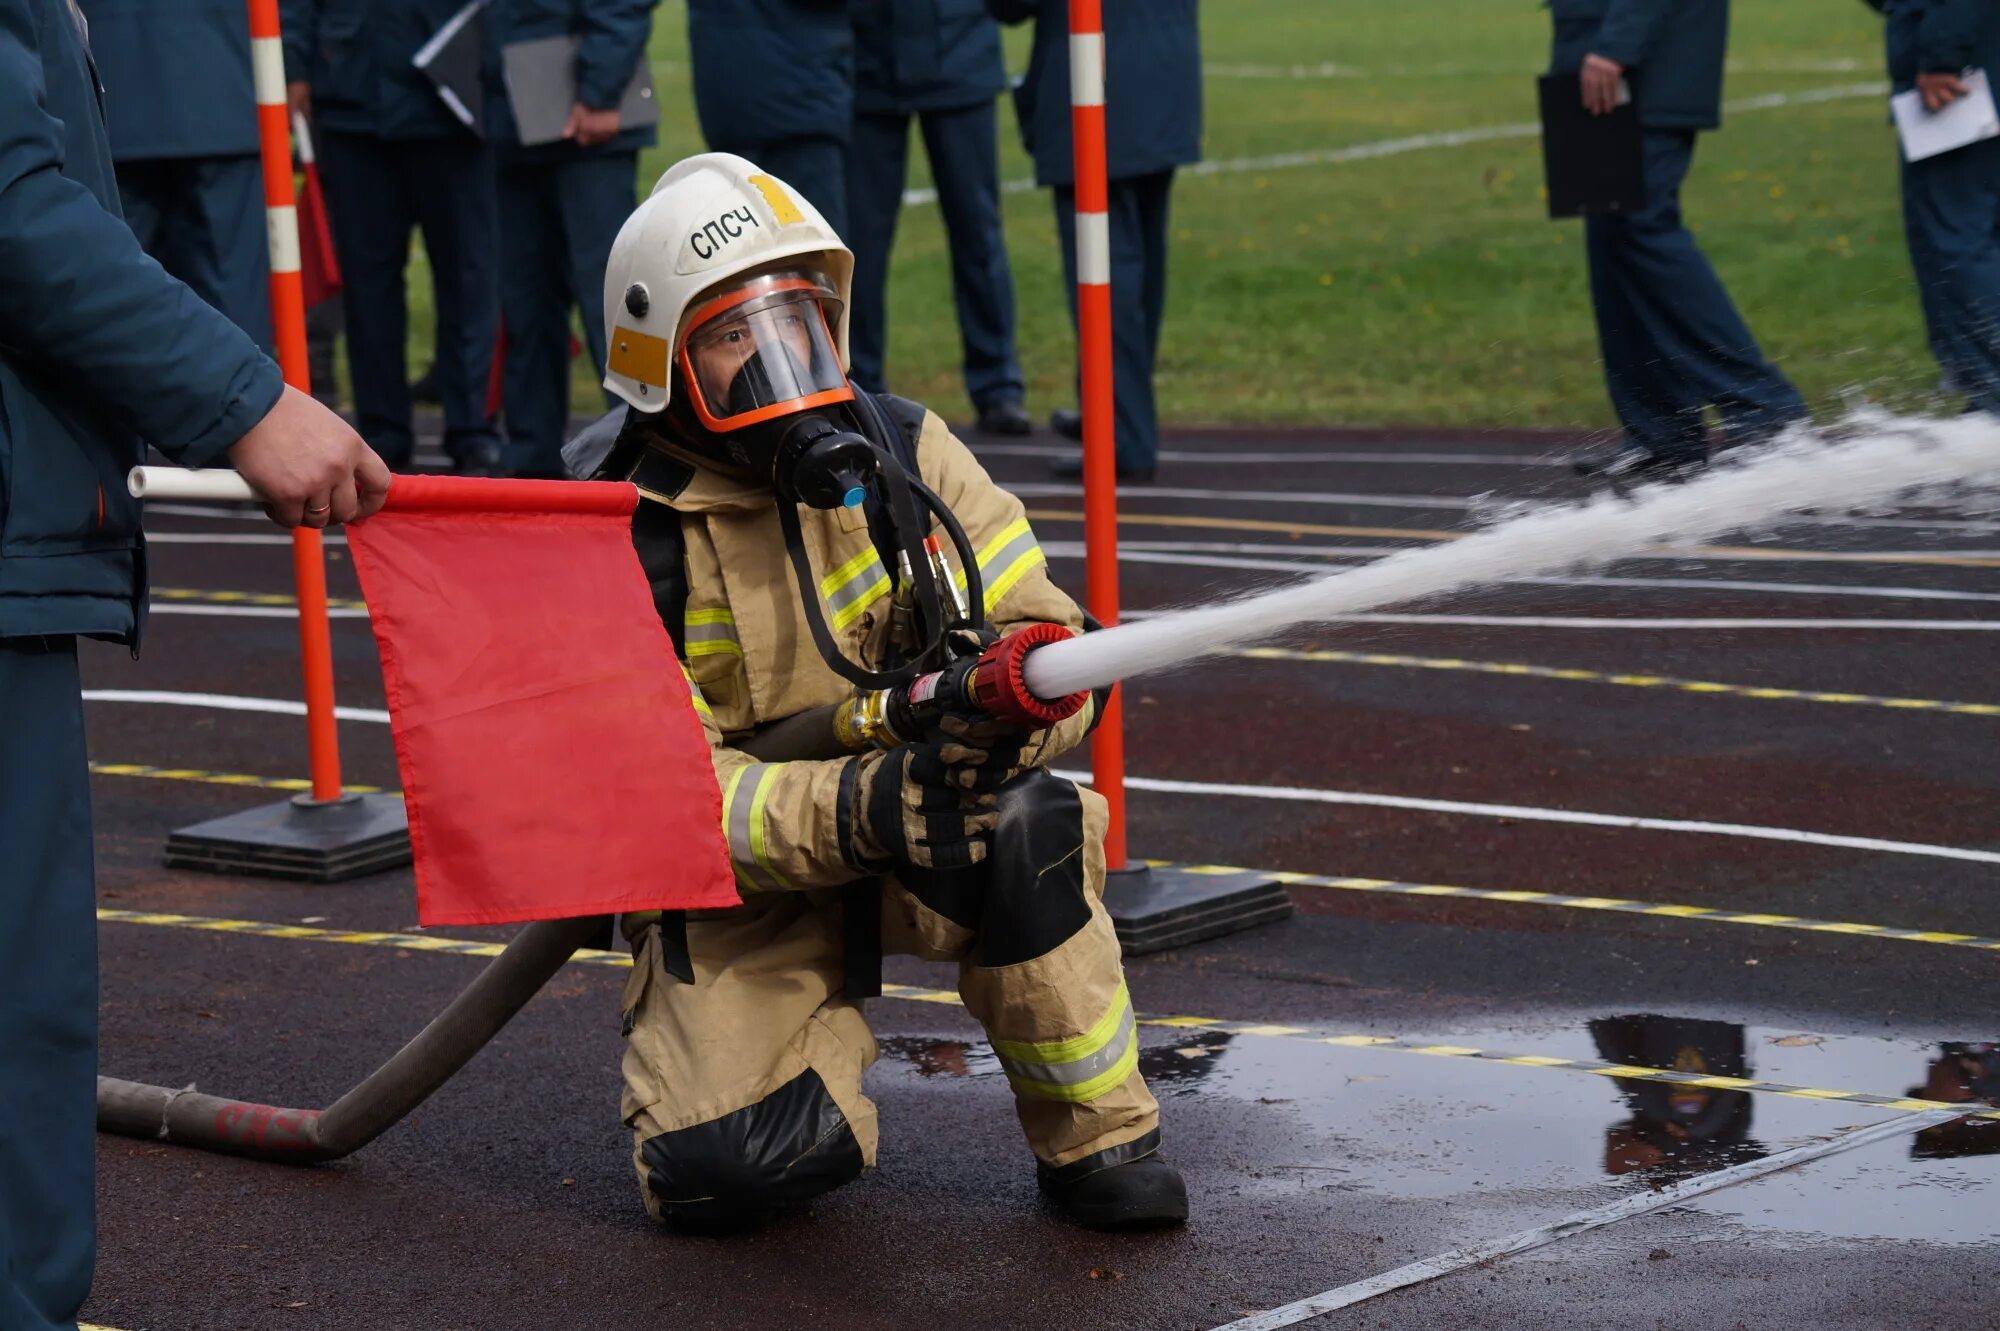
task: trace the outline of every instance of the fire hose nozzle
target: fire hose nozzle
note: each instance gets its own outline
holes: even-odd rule
[[[833,737],[844,751],[859,752],[871,748],[891,748],[923,738],[945,712],[975,710],[1025,733],[1049,727],[1079,713],[1089,698],[1087,691],[1050,699],[1035,696],[1026,685],[1023,662],[1036,648],[1072,638],[1072,631],[1052,623],[1035,623],[1018,630],[988,645],[977,657],[961,657],[943,669],[920,676],[901,687],[859,693],[837,707],[832,722]]]
[[[1054,699],[1038,698],[1027,686],[1023,665],[1031,651],[1054,642],[1065,641],[1074,636],[1069,629],[1046,621],[1025,626],[989,645],[976,660],[965,686],[969,701],[988,714],[1023,731],[1041,730],[1067,719],[1083,709],[1090,694],[1080,691]]]

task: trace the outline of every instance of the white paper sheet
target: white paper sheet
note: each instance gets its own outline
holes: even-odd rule
[[[2000,135],[2000,122],[1988,77],[1984,69],[1971,69],[1962,78],[1968,92],[1935,113],[1925,109],[1920,92],[1914,89],[1891,97],[1891,108],[1906,160],[1915,162]]]

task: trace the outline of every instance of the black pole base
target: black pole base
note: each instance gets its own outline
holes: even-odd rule
[[[1237,870],[1221,873],[1170,864],[1139,865],[1108,873],[1104,901],[1125,955],[1136,955],[1181,946],[1287,918],[1294,910],[1284,884],[1253,870]]]
[[[412,859],[404,801],[392,795],[347,793],[332,801],[316,801],[307,794],[178,829],[168,837],[164,861],[171,867],[322,883],[340,881],[400,867]]]

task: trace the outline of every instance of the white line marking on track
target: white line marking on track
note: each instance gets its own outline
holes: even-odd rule
[[[1775,630],[1841,630],[1931,632],[2000,632],[2000,621],[1974,620],[1864,619],[1828,618],[1673,618],[1555,617],[1443,614],[1360,614],[1323,622],[1339,625],[1360,624],[1429,626],[1433,625],[1474,627],[1694,631]],[[1141,619],[1168,612],[1163,610],[1123,610],[1121,620]]]
[[[86,689],[82,694],[84,701],[197,707],[231,711],[301,716],[307,714],[304,702],[291,700],[205,693],[150,690]],[[387,724],[390,718],[387,710],[339,706],[335,708],[336,718],[341,720]]]
[[[265,533],[156,532],[147,530],[145,537],[147,544],[215,546],[277,546],[289,548],[295,543],[290,536],[274,532]],[[346,545],[345,535],[329,534],[322,537],[324,545]]]
[[[149,607],[149,615],[174,615],[218,617],[289,619],[295,620],[298,616],[297,607],[224,606],[155,601]],[[369,618],[366,609],[350,607],[330,607],[326,613],[329,620]]]
[[[1720,591],[1976,602],[2000,602],[2000,593],[1963,592],[1951,590],[1875,585],[1801,584],[1741,580],[1650,578],[1578,575],[1522,577],[1499,580],[1495,585]],[[1322,575],[1330,571],[1327,565],[1298,561],[1232,557],[1215,554],[1180,554],[1165,550],[1134,548],[1138,543],[1120,542],[1120,563],[1270,571]],[[1302,552],[1323,553],[1335,558],[1358,558],[1363,554],[1398,553],[1398,548],[1342,547],[1302,548]],[[1084,559],[1085,547],[1079,542],[1043,542],[1042,549],[1051,558]],[[1681,555],[1654,555],[1639,558],[1679,560]],[[1244,546],[1235,548],[1281,550],[1286,547]],[[1230,548],[1219,544],[1208,548],[1219,550]],[[1203,547],[1182,546],[1178,549],[1199,549]]]
[[[1828,1139],[1685,1180],[1656,1190],[1641,1189],[1602,1207],[1582,1211],[1553,1222],[1429,1258],[1289,1304],[1231,1322],[1215,1331],[1274,1331],[1401,1289],[1683,1203],[1691,1198],[1881,1141],[1899,1138],[1955,1118],[1952,1111],[1933,1110],[1844,1132]]]
[[[1336,165],[1498,140],[1531,138],[1541,134],[1539,122],[1522,122],[1427,133],[1329,148],[1270,155],[1207,160],[1181,169],[1184,176],[1206,176]],[[1886,95],[1887,85],[1879,81],[1757,96],[1728,102],[1724,109],[1733,114]],[[907,207],[935,204],[938,196],[934,187],[906,190],[902,201]],[[1038,188],[1031,178],[1008,180],[1000,187],[1004,194],[1026,193]]]
[[[1215,462],[1230,464],[1253,463],[1318,463],[1333,462],[1444,465],[1568,466],[1568,458],[1559,455],[1333,450],[1255,452],[1231,449],[1209,451],[1168,448],[1158,451],[1160,461]],[[1076,454],[1077,445],[998,444],[981,441],[974,451],[981,456],[1063,457]]]
[[[1199,487],[1146,486],[1122,492],[1121,498],[1130,501],[1148,498],[1179,499],[1228,503],[1302,504],[1343,507],[1377,507],[1443,511],[1487,509],[1513,511],[1574,502],[1574,497],[1551,496],[1377,494],[1370,492],[1342,493],[1222,489]],[[1874,527],[1888,525],[1989,534],[2000,530],[2000,526],[1983,519],[1887,519],[1808,513],[1783,515],[1772,523],[1778,529],[1794,526]],[[1916,552],[1812,552],[1810,557],[1838,562],[1866,562],[1872,558],[1909,559],[1972,554],[1964,551],[1942,549]],[[1015,495],[1030,498],[1081,498],[1083,487],[1069,482],[1002,482]],[[1688,552],[1676,558],[1783,558],[1783,554],[1718,556]],[[1136,511],[1126,514],[1134,519],[1152,515]]]
[[[1245,784],[1196,782],[1127,776],[1127,788],[1158,793],[1231,797],[1396,809],[1635,830],[1682,832],[1984,863],[2000,864],[2000,852],[1825,833],[1779,827],[1597,813],[1540,807],[1442,800],[1360,792]],[[1081,784],[1089,784],[1089,773],[1064,769],[1056,774]]]

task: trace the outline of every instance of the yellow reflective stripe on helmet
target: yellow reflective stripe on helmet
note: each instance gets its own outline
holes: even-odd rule
[[[890,588],[890,578],[872,544],[827,574],[821,583],[821,591],[830,611],[832,627],[837,630],[846,628]]]
[[[763,831],[763,814],[770,776],[778,765],[750,764],[733,771],[724,790],[723,805],[723,823],[738,881],[753,890],[775,890],[790,884],[767,864]],[[751,781],[751,789],[747,794],[741,790],[746,779]]]
[[[1077,1102],[1095,1099],[1123,1082],[1137,1064],[1136,1022],[1126,986],[1121,983],[1107,1012],[1087,1032],[1063,1041],[1041,1043],[996,1040],[992,1043],[1012,1086],[1020,1094],[1036,1098]]]
[[[1035,567],[1046,563],[1046,558],[1033,533],[1028,518],[1022,517],[1007,526],[978,553],[978,560],[984,586],[984,596],[989,610],[1024,576]],[[967,578],[961,568],[955,572],[955,581],[961,593],[967,590]]]
[[[684,621],[684,650],[689,657],[723,654],[742,656],[742,650],[737,638],[733,613],[726,609],[688,611]]]

